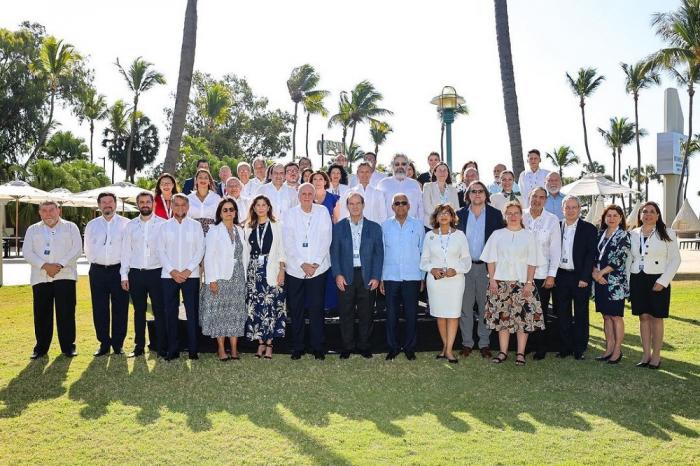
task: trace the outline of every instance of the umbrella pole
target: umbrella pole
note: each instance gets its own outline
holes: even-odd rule
[[[16,250],[16,254],[18,258],[19,256],[19,240],[18,227],[19,205],[19,198],[15,198],[16,207],[15,230]]]

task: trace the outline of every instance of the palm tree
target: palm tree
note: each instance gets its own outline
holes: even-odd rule
[[[229,117],[232,103],[229,89],[221,83],[215,82],[206,87],[204,96],[197,102],[198,106],[201,110],[201,114],[206,118],[206,130],[208,134],[210,145],[212,144],[213,133],[217,126],[225,123]]]
[[[563,175],[563,169],[577,164],[581,162],[569,145],[563,145],[558,147],[555,147],[552,153],[547,153],[546,158],[550,160],[558,169],[561,178]]]
[[[497,45],[500,65],[500,70],[503,93],[504,108],[510,143],[512,166],[516,179],[524,169],[523,150],[520,129],[518,103],[514,75],[510,39],[508,13],[506,0],[494,0]]]
[[[175,103],[171,125],[170,135],[163,168],[164,172],[175,173],[180,150],[182,136],[185,124],[194,65],[196,45],[197,27],[197,0],[188,0],[185,15],[180,60],[180,64]]]
[[[655,85],[660,85],[660,77],[658,72],[654,69],[654,65],[650,62],[646,61],[641,61],[635,64],[631,64],[620,63],[625,75],[625,89],[628,94],[632,94],[634,102],[635,122],[635,127],[639,129],[638,107],[639,91]],[[637,173],[641,175],[641,151],[639,139],[639,132],[635,134],[637,153]],[[641,180],[637,179],[637,189],[641,194]]]
[[[342,127],[342,140],[343,152],[347,154],[346,137],[348,128],[351,124],[352,120],[352,111],[348,95],[345,91],[341,92],[338,104],[338,113],[331,116],[328,123],[328,127],[331,128],[334,124]]]
[[[128,71],[123,68],[117,57],[116,66],[124,78],[128,86],[134,94],[131,116],[131,127],[128,146],[127,149],[125,170],[127,174],[131,173],[131,154],[133,149],[134,137],[136,130],[138,106],[139,99],[142,93],[149,90],[157,84],[165,84],[166,81],[163,75],[151,68],[153,64],[138,57],[132,63]]]
[[[648,201],[649,199],[648,191],[650,182],[655,181],[659,183],[663,183],[663,180],[660,174],[658,174],[656,170],[656,166],[652,164],[648,164],[643,167],[643,180],[645,184],[645,200]]]
[[[111,135],[112,139],[117,139],[125,137],[129,131],[129,121],[131,118],[130,113],[125,102],[119,98],[108,110],[107,115],[107,126],[103,132],[105,138],[107,138]],[[112,162],[112,182],[114,182],[114,159]]]
[[[329,113],[324,104],[324,100],[330,93],[329,91],[321,90],[314,90],[307,93],[303,101],[304,110],[306,111],[306,122],[305,145],[305,154],[308,159],[309,155],[309,124],[311,115],[320,115],[324,117],[327,117]]]
[[[352,130],[350,142],[350,147],[353,146],[356,129],[357,124],[365,122],[367,120],[372,120],[379,116],[393,115],[391,111],[376,106],[383,98],[382,94],[378,92],[370,82],[366,80],[357,84],[350,94],[350,115]]]
[[[654,64],[671,70],[678,82],[687,87],[689,97],[688,124],[688,136],[686,144],[676,202],[676,212],[681,208],[681,196],[684,192],[683,181],[687,171],[692,137],[692,126],[694,86],[700,76],[700,0],[682,0],[679,8],[673,12],[657,13],[652,16],[652,25],[656,30],[656,34],[668,43],[668,47],[660,49],[648,59]],[[676,68],[680,65],[683,71],[679,73]]]
[[[598,131],[601,135],[607,147],[611,149],[613,163],[612,176],[611,180],[615,181],[616,165],[617,158],[616,154],[616,150],[617,144],[610,132],[605,130],[601,128],[597,128]],[[592,173],[600,173],[605,174],[606,170],[597,162],[593,162],[590,164],[583,164],[586,168],[585,171]],[[612,202],[615,203],[615,195],[612,195]]]
[[[98,95],[95,89],[90,86],[81,96],[81,106],[79,118],[82,123],[82,119],[87,119],[90,124],[90,143],[89,147],[90,151],[90,160],[92,163],[94,159],[93,144],[95,122],[103,119],[107,116],[108,110],[105,96],[101,94]]]
[[[370,120],[370,134],[373,141],[375,145],[374,150],[375,155],[378,154],[379,146],[385,142],[387,137],[389,133],[393,132],[392,127],[388,123],[375,120]]]
[[[625,146],[630,144],[634,141],[636,133],[636,125],[628,121],[627,117],[615,117],[610,119],[610,129],[606,131],[600,128],[598,130],[604,138],[607,145],[613,149],[614,163],[617,156],[617,174],[615,172],[615,162],[613,166],[613,180],[615,180],[615,175],[617,175],[617,183],[622,184],[622,162],[621,157],[622,151]],[[640,128],[638,133],[642,136],[646,136],[646,131]],[[626,208],[624,201],[624,197],[622,198],[623,206]]]
[[[291,99],[294,103],[294,118],[293,123],[292,152],[293,160],[295,160],[296,154],[296,135],[298,111],[298,105],[304,101],[305,96],[317,86],[320,79],[319,75],[312,66],[308,64],[304,64],[292,70],[290,77],[287,81],[287,86]]]
[[[641,178],[641,174],[634,167],[628,166],[625,170],[622,176],[622,180],[628,183],[629,188],[632,189],[635,178],[639,184]],[[632,195],[631,191],[628,195],[628,201],[631,209],[632,205]],[[642,194],[640,193],[637,195],[639,196]]]
[[[49,112],[47,121],[40,133],[36,146],[25,164],[25,168],[39,154],[47,140],[48,133],[52,126],[55,106],[55,101],[59,88],[59,83],[61,79],[71,74],[73,64],[82,58],[72,45],[59,40],[52,36],[47,36],[43,41],[40,47],[37,60],[29,66],[33,74],[47,80],[48,84],[49,100]]]
[[[587,129],[585,115],[586,98],[590,97],[593,93],[601,84],[606,78],[602,75],[598,76],[596,68],[579,68],[575,81],[569,73],[566,73],[566,78],[573,93],[579,97],[579,104],[581,111],[584,138],[584,142],[588,163],[591,164],[592,160],[588,146],[587,135]]]
[[[365,152],[356,144],[350,145],[345,153],[348,165],[349,173],[352,173],[352,164],[359,161],[363,159]]]

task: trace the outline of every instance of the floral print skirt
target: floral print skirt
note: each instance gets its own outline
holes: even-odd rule
[[[246,295],[246,303],[248,316],[245,331],[246,337],[252,341],[280,338],[285,337],[286,315],[284,287],[272,287],[267,284],[266,272],[268,257],[264,255],[264,261],[260,263],[257,255],[251,255],[247,272]]]
[[[485,309],[485,320],[488,327],[496,331],[507,330],[511,333],[516,333],[517,331],[532,332],[545,329],[544,318],[536,287],[530,297],[523,296],[524,284],[516,281],[498,281],[498,291],[494,293],[488,291]]]

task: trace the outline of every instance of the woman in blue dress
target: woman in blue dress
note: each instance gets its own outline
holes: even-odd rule
[[[602,215],[600,232],[598,238],[598,252],[592,275],[594,281],[595,301],[596,311],[603,314],[606,345],[606,352],[595,359],[610,364],[618,364],[622,358],[621,348],[624,336],[624,310],[625,298],[629,298],[629,290],[627,274],[627,260],[631,249],[630,234],[626,229],[626,223],[623,210],[615,204],[607,206]]]
[[[315,189],[314,203],[325,206],[326,207],[333,223],[338,222],[339,210],[339,202],[340,196],[327,191],[330,185],[330,180],[327,174],[322,171],[316,171],[310,177],[310,181]],[[338,304],[338,290],[333,276],[329,273],[327,279],[324,301],[324,309],[327,311],[337,308]]]

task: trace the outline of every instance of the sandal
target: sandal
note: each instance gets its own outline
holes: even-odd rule
[[[265,359],[271,360],[272,359],[272,355],[265,354],[263,357]],[[266,347],[272,349],[273,347],[273,345],[271,344],[265,344]]]
[[[256,351],[255,357],[259,359],[262,358],[264,349],[267,346],[263,343],[259,343],[258,346],[257,353]]]
[[[515,364],[519,366],[523,366],[527,364],[526,363],[525,354],[521,353],[516,353],[516,357]],[[519,357],[522,357],[522,359],[519,359]]]
[[[221,356],[217,356],[219,361],[222,362],[226,362],[230,359],[228,355],[226,355],[226,356],[222,358]]]
[[[491,362],[494,363],[498,364],[502,363],[508,359],[508,355],[506,353],[502,352],[499,351],[497,355],[493,358],[492,358]],[[503,356],[501,359],[501,355]]]

